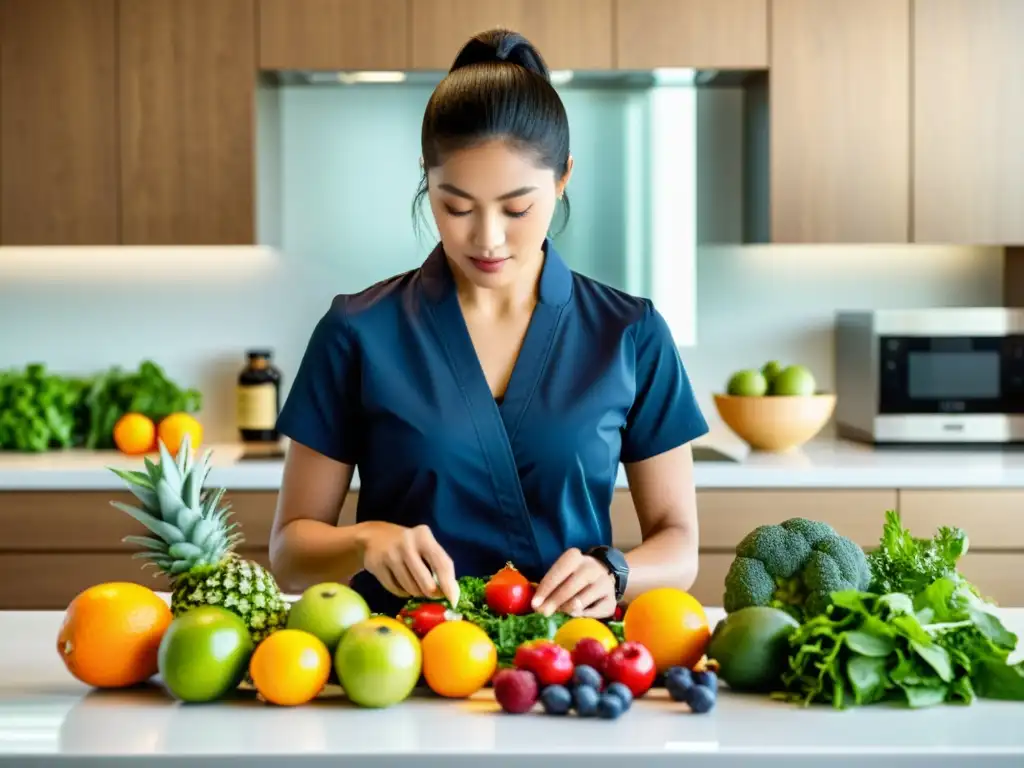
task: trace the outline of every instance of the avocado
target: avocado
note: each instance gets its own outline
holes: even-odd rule
[[[781,686],[781,677],[788,666],[789,638],[800,625],[791,615],[779,609],[762,606],[750,606],[729,614],[716,627],[709,642],[707,657],[718,662],[720,679],[733,691],[769,693]]]

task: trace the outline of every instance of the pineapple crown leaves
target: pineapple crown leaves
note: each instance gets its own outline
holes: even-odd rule
[[[173,458],[163,443],[159,443],[159,463],[144,457],[146,472],[108,467],[124,481],[132,493],[142,504],[142,509],[114,500],[111,505],[129,514],[156,536],[127,536],[122,540],[142,548],[132,556],[149,561],[170,575],[181,574],[196,566],[216,564],[243,539],[236,523],[227,523],[231,513],[231,504],[221,504],[225,491],[224,487],[204,492],[203,487],[209,474],[212,451],[207,450],[197,463],[192,456],[190,439],[187,435]]]

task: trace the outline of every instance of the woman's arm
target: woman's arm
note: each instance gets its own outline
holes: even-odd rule
[[[698,522],[691,447],[688,443],[644,460],[624,465],[641,530],[643,543],[625,554],[630,569],[624,601],[631,601],[644,591],[661,586],[672,586],[688,591],[695,581],[698,569]]]
[[[273,573],[284,591],[300,592],[310,585],[326,581],[345,582],[362,567],[361,525],[338,526],[337,522],[354,473],[353,465],[338,462],[293,440],[290,444],[285,461],[283,480],[270,537],[269,555]]]

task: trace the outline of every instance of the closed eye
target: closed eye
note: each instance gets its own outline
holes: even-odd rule
[[[460,217],[467,216],[473,212],[470,210],[457,210],[447,205],[445,205],[446,212],[451,216]],[[522,218],[526,216],[532,208],[532,205],[521,211],[505,211],[506,215],[513,218]]]

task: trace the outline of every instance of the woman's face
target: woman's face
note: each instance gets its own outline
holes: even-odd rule
[[[499,288],[511,285],[524,276],[536,278],[542,257],[542,246],[550,225],[557,199],[561,196],[572,170],[559,180],[552,170],[538,166],[530,155],[516,150],[501,141],[493,141],[450,154],[442,165],[428,172],[428,188],[431,207],[445,252],[456,268],[473,284],[487,288]]]

